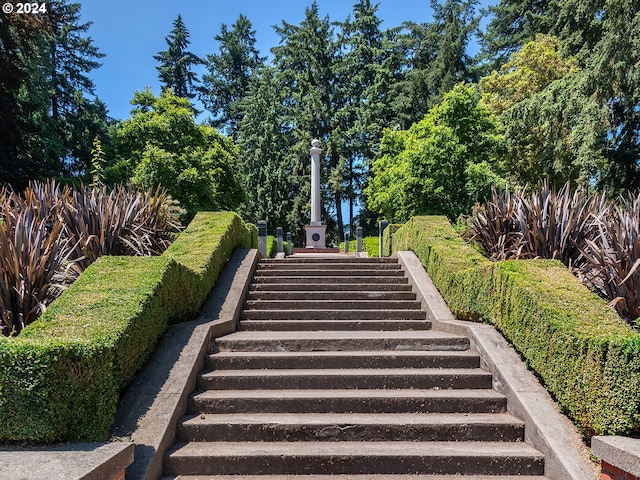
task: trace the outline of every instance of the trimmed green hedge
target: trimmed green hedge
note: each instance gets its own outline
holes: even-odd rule
[[[379,237],[363,237],[363,243],[362,248],[364,252],[367,252],[369,257],[379,257]],[[349,245],[349,252],[356,252],[357,240],[350,240]],[[345,243],[341,242],[339,246],[340,252],[344,252]]]
[[[115,414],[119,393],[149,357],[157,340],[171,321],[190,319],[197,313],[235,247],[255,247],[253,229],[247,228],[236,214],[226,212],[198,213],[189,226],[161,257],[103,257],[90,266],[48,309],[38,320],[23,330],[19,338],[0,337],[0,441],[52,442],[69,441],[102,441],[106,439]]]
[[[539,377],[564,411],[587,437],[602,434],[628,434],[640,429],[640,335],[610,309],[603,300],[583,286],[560,262],[549,260],[519,260],[491,262],[460,238],[445,217],[416,217],[395,232],[393,239],[393,250],[413,250],[420,259],[452,311],[458,318],[489,322],[496,326],[513,345]]]

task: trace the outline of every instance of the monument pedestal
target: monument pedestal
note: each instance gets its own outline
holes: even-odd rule
[[[305,225],[306,237],[306,248],[310,249],[313,248],[319,248],[323,249],[326,248],[326,225]]]

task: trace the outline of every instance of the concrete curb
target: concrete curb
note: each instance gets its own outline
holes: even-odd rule
[[[525,441],[545,455],[545,474],[551,480],[596,480],[599,476],[596,465],[589,460],[589,452],[569,420],[561,414],[548,393],[526,367],[516,352],[497,331],[493,326],[456,320],[419,260],[413,252],[403,251],[396,254],[422,304],[435,330],[468,335],[472,348],[482,355],[482,366],[493,374],[494,388],[507,397],[508,412],[525,422]]]
[[[132,443],[119,442],[106,444],[100,443],[93,443],[71,444],[57,446],[28,448],[16,447],[4,447],[0,449],[0,478],[19,480],[37,480],[41,479],[56,480],[105,480],[117,478],[134,459],[134,447]]]
[[[235,331],[243,301],[259,257],[258,250],[235,250],[207,299],[198,319],[172,326],[162,338],[152,356],[121,398],[112,434],[114,440],[133,442],[135,446],[134,462],[126,469],[126,480],[156,480],[162,477],[164,455],[174,442],[177,420],[186,414],[189,395],[195,390],[197,375],[203,368],[206,353],[210,347],[211,339]]]

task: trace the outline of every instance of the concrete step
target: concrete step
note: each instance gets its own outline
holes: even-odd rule
[[[421,310],[413,309],[353,309],[349,310],[339,309],[310,309],[298,308],[285,310],[269,309],[248,309],[241,311],[240,320],[287,320],[291,319],[314,320],[369,320],[374,319],[391,320],[426,320],[426,312]]]
[[[318,262],[314,263],[280,262],[275,262],[265,263],[260,262],[256,270],[260,271],[297,270],[308,270],[312,271],[325,270],[329,271],[334,270],[350,270],[354,271],[361,270],[400,270],[401,266],[397,263],[385,262],[387,263],[357,262],[340,262],[322,263]]]
[[[397,300],[377,299],[355,300],[343,299],[341,294],[337,294],[333,300],[266,300],[262,299],[245,301],[245,310],[348,310],[421,310],[421,302],[414,300]]]
[[[304,414],[274,413],[266,414],[248,414],[206,414],[193,416],[183,421],[178,427],[178,440],[184,442],[213,442],[236,441],[256,442],[341,441],[420,441],[522,441],[524,437],[524,423],[507,414],[360,414],[348,413]]]
[[[451,351],[447,352],[433,351],[389,351],[343,352],[331,352],[221,352],[209,355],[206,360],[205,368],[209,370],[218,369],[222,370],[259,368],[263,369],[348,368],[480,368],[480,358],[477,353],[469,351]]]
[[[265,370],[216,370],[201,374],[198,380],[199,389],[237,390],[248,389],[280,389],[284,390],[299,389],[413,389],[492,389],[492,374],[480,369],[417,369],[391,369],[330,369],[322,368],[320,369],[297,369],[287,370],[283,369]]]
[[[398,259],[390,257],[374,257],[358,258],[350,256],[333,257],[324,256],[320,257],[288,257],[285,259],[261,259],[258,263],[262,265],[278,263],[297,264],[312,264],[316,263],[327,264],[343,263],[368,264],[372,264],[376,265],[389,263],[394,264],[398,264]]]
[[[376,319],[372,320],[242,320],[240,323],[240,330],[249,331],[284,331],[299,330],[303,331],[324,330],[343,330],[347,331],[358,330],[387,330],[391,331],[412,330],[427,330],[431,328],[431,322],[424,320],[385,320]]]
[[[189,410],[192,414],[221,413],[413,413],[506,413],[506,397],[493,390],[486,389],[474,390],[382,389],[371,389],[321,390],[207,390],[194,395],[189,399]]]
[[[346,290],[352,292],[411,292],[412,288],[407,282],[406,278],[398,277],[392,277],[393,283],[347,283],[349,279],[342,278],[334,283],[316,283],[312,282],[302,283],[303,282],[280,283],[276,282],[277,278],[269,278],[270,281],[265,283],[253,283],[250,292],[301,292],[305,293],[310,292],[340,292]]]
[[[394,442],[192,442],[178,447],[169,453],[165,461],[166,471],[170,473],[178,472],[187,475],[228,474],[249,474],[258,471],[264,474],[321,474],[329,470],[335,474],[362,473],[383,474],[443,474],[478,475],[512,474],[544,475],[544,460],[540,453],[525,443],[495,442]]]
[[[457,475],[419,475],[369,474],[365,475],[351,474],[346,474],[342,475],[204,475],[192,476],[186,475],[182,475],[177,478],[175,476],[165,477],[161,480],[550,480],[544,476],[532,476],[526,475],[520,476],[502,475],[496,476],[492,475],[488,476],[484,475],[467,475],[462,478]]]
[[[376,285],[388,283],[397,284],[408,284],[408,278],[403,276],[354,275],[351,271],[349,275],[338,276],[334,275],[328,276],[312,276],[282,275],[256,275],[253,279],[253,284],[254,288],[258,285],[264,283],[304,284],[313,286],[321,284],[374,284]]]
[[[369,351],[392,350],[398,351],[419,350],[467,350],[469,346],[469,339],[465,336],[427,330],[417,331],[384,332],[374,331],[334,332],[330,331],[250,332],[242,331],[218,338],[213,343],[214,351],[276,351],[283,352],[306,351]]]
[[[257,277],[271,276],[286,277],[307,277],[311,278],[326,277],[339,277],[344,276],[349,277],[356,276],[360,277],[364,276],[369,277],[404,276],[404,272],[399,269],[352,269],[345,266],[344,268],[320,269],[315,270],[311,269],[292,268],[284,269],[259,269],[255,272]]]
[[[286,300],[290,301],[295,300],[312,300],[316,301],[323,300],[336,300],[338,295],[347,300],[395,300],[416,301],[416,294],[410,291],[358,291],[354,289],[355,291],[275,291],[261,291],[257,290],[249,291],[247,295],[247,301],[261,300],[265,301]]]

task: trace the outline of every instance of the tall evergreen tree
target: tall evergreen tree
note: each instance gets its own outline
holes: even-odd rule
[[[160,52],[153,57],[161,64],[156,68],[158,71],[158,77],[162,85],[163,89],[172,89],[174,94],[180,97],[192,99],[196,96],[197,82],[198,84],[197,74],[192,70],[194,66],[204,63],[200,58],[188,50],[190,43],[188,30],[179,14],[173,24],[173,28],[170,34],[165,38],[168,49]]]
[[[286,231],[297,232],[296,217],[291,214],[296,211],[299,195],[310,193],[308,188],[301,188],[298,179],[302,159],[290,158],[289,153],[292,146],[291,124],[285,115],[283,101],[283,93],[278,83],[275,70],[269,67],[263,67],[252,76],[247,94],[243,100],[242,105],[244,116],[239,126],[237,143],[240,149],[239,162],[240,181],[246,193],[246,200],[239,212],[244,220],[255,223],[260,220],[266,220],[270,231],[274,232],[277,226],[283,227]]]
[[[84,174],[89,164],[92,138],[96,135],[106,136],[107,113],[104,104],[92,98],[94,86],[88,74],[100,65],[98,60],[103,56],[86,35],[91,23],[80,23],[80,4],[61,0],[46,3],[46,12],[28,15],[11,14],[0,17],[0,106],[2,110],[0,134],[0,181],[10,183],[17,188],[23,186],[29,179]]]
[[[279,81],[287,93],[286,103],[290,120],[294,126],[292,132],[296,144],[291,154],[308,162],[310,141],[314,137],[319,139],[324,143],[323,160],[321,167],[323,179],[328,179],[329,173],[343,167],[344,158],[341,154],[337,131],[340,125],[335,120],[341,99],[340,93],[336,87],[336,59],[338,52],[332,25],[328,17],[320,18],[317,3],[313,2],[311,6],[306,8],[304,20],[297,26],[283,21],[281,26],[274,27],[280,38],[280,44],[272,49],[275,66],[279,72]],[[340,182],[334,182],[331,186],[325,185],[324,192],[332,200],[325,204],[325,221],[331,222],[331,212],[336,215],[339,238],[343,238],[342,203],[342,190]],[[309,215],[308,197],[299,196],[294,213],[300,234],[303,225],[307,223]],[[305,166],[300,172],[301,186],[308,183],[309,167]]]
[[[243,116],[241,104],[248,92],[250,79],[255,71],[263,64],[265,59],[261,57],[256,47],[255,33],[248,18],[241,14],[229,30],[226,24],[222,24],[220,34],[214,38],[219,42],[219,54],[207,55],[205,62],[208,73],[203,76],[203,86],[200,98],[206,109],[213,115],[211,123],[236,139],[240,122]]]
[[[337,116],[341,124],[342,139],[346,163],[343,181],[345,193],[349,203],[349,224],[353,226],[354,216],[354,205],[361,196],[362,187],[366,184],[370,163],[374,158],[382,132],[394,116],[391,107],[390,99],[388,95],[393,74],[388,67],[388,54],[384,47],[385,36],[380,27],[382,22],[377,15],[378,6],[372,4],[370,0],[359,0],[353,7],[352,17],[347,18],[341,25],[340,45],[344,53],[340,58],[338,65],[338,83],[343,98],[342,107]]]
[[[52,34],[48,40],[48,86],[51,93],[50,104],[51,118],[57,131],[61,149],[59,155],[62,159],[62,174],[76,176],[86,174],[90,164],[92,142],[96,135],[106,139],[107,133],[107,111],[105,106],[100,100],[87,98],[94,95],[95,86],[89,75],[91,71],[100,67],[99,59],[104,56],[93,43],[91,38],[86,36],[92,22],[80,23],[80,3],[69,3],[65,0],[58,0],[49,3],[49,17],[53,27]]]

